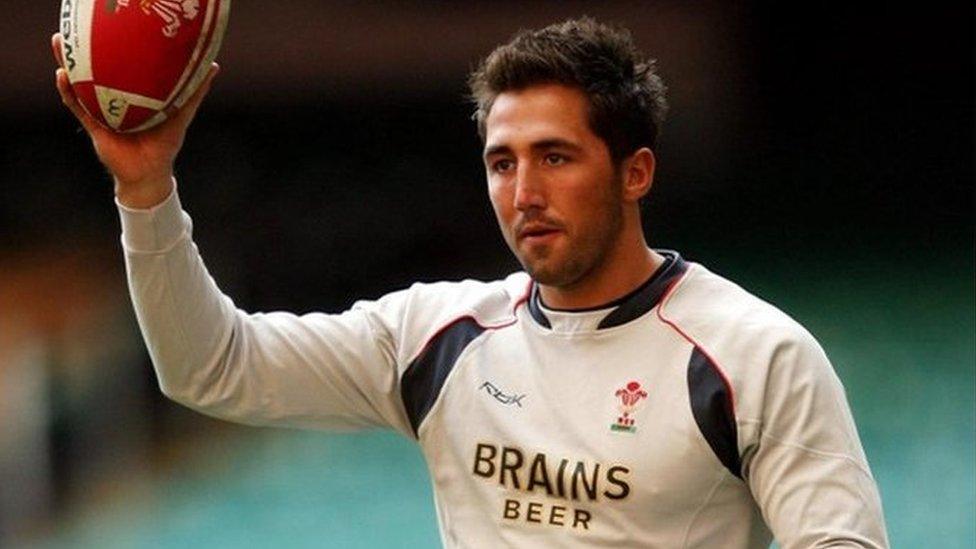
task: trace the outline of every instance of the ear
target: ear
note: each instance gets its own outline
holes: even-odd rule
[[[624,160],[622,196],[625,201],[637,202],[650,191],[654,177],[656,162],[655,156],[649,148],[643,147]]]

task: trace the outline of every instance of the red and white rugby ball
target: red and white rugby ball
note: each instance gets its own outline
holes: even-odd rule
[[[168,114],[182,106],[204,80],[217,53],[227,24],[231,0],[61,0],[60,31],[63,36],[62,51],[64,64],[74,91],[87,112],[104,125],[119,132],[133,132],[147,129],[165,120]]]

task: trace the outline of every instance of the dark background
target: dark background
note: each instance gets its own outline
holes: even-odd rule
[[[974,540],[973,407],[973,214],[973,6],[642,2],[340,3],[296,1],[279,4],[235,2],[220,59],[223,69],[191,129],[177,166],[181,200],[194,219],[196,241],[221,288],[246,310],[334,311],[420,280],[499,277],[518,268],[501,239],[486,196],[479,142],[465,97],[465,76],[477,61],[521,27],[535,27],[584,13],[630,27],[641,49],[656,59],[670,91],[671,110],[657,152],[659,173],[645,214],[651,245],[675,249],[781,306],[820,337],[847,388],[869,459],[881,486],[893,542],[907,547],[935,532],[946,548]],[[92,153],[89,141],[56,98],[48,40],[56,25],[57,7],[30,3],[21,16],[0,19],[0,60],[7,68],[0,94],[0,387],[1,453],[0,478],[24,486],[28,497],[0,489],[0,540],[74,536],[83,493],[98,492],[121,469],[153,486],[172,486],[177,464],[214,448],[194,441],[192,433],[240,439],[279,436],[262,431],[232,429],[181,411],[158,396],[127,299],[111,183]],[[109,505],[127,492],[116,486],[99,499]],[[341,438],[321,443],[354,445],[362,440]]]

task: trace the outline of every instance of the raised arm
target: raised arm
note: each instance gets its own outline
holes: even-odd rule
[[[62,100],[88,133],[98,156],[114,177],[131,299],[163,393],[174,400],[209,415],[247,424],[318,428],[391,427],[405,433],[411,432],[399,394],[399,378],[395,336],[405,293],[392,294],[377,302],[363,302],[341,316],[316,313],[299,316],[285,312],[251,314],[237,308],[210,276],[192,238],[192,219],[181,209],[172,167],[188,128],[218,69],[215,64],[206,81],[181,110],[154,129],[134,134],[118,134],[97,124],[83,109],[72,92],[64,68],[57,69],[56,82]],[[60,35],[53,36],[52,43],[56,59],[61,62]]]
[[[391,294],[377,302],[362,302],[340,316],[315,313],[299,316],[286,312],[246,313],[221,292],[205,266],[192,237],[192,220],[181,208],[176,190],[158,206],[148,210],[135,210],[119,205],[123,229],[122,237],[131,298],[163,392],[173,400],[209,415],[247,424],[315,428],[391,427],[409,434],[400,396],[395,331],[400,322],[404,292]]]

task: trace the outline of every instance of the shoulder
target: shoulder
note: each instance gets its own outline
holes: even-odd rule
[[[660,312],[664,318],[670,319],[687,331],[693,333],[701,344],[713,347],[722,347],[731,340],[752,339],[801,339],[812,338],[806,329],[782,310],[746,290],[739,285],[709,270],[701,264],[691,263],[685,275],[677,281],[662,301]]]
[[[408,360],[422,348],[429,339],[449,325],[465,319],[485,328],[510,324],[515,318],[516,308],[527,299],[530,286],[530,278],[526,273],[518,272],[499,280],[485,281],[469,279],[458,281],[418,282],[405,289],[388,294],[375,301],[360,301],[353,306],[353,310],[364,311],[395,340],[400,360]]]
[[[770,385],[770,379],[801,385],[819,379],[834,379],[835,375],[819,343],[807,329],[780,309],[744,289],[737,284],[710,271],[700,264],[693,263],[683,277],[677,281],[664,298],[658,312],[661,320],[671,325],[710,359],[732,386],[732,390],[746,404],[753,397],[760,397]]]
[[[503,279],[488,281],[468,279],[457,281],[417,282],[406,289],[388,294],[379,300],[378,303],[398,308],[402,314],[414,317],[418,321],[428,320],[434,322],[436,318],[464,315],[472,316],[481,323],[489,325],[510,320],[513,316],[515,307],[523,301],[528,294],[530,283],[528,275],[521,273],[514,273]]]

